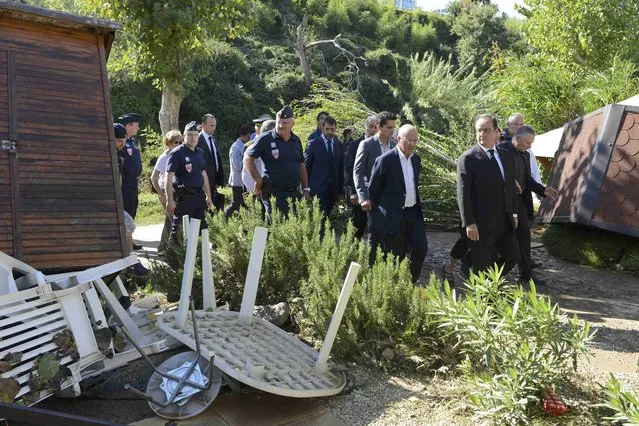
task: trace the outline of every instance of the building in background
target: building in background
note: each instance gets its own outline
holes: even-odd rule
[[[395,0],[395,7],[401,9],[408,10],[412,10],[416,8],[416,0]]]

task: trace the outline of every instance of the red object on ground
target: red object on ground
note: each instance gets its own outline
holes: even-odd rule
[[[543,403],[543,408],[545,412],[552,416],[559,416],[565,414],[569,409],[568,407],[560,397],[554,393],[553,389],[546,388],[542,399]]]

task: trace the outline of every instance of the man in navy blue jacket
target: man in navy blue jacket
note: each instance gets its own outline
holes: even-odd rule
[[[343,146],[336,138],[336,120],[328,115],[324,120],[322,126],[322,135],[308,142],[304,154],[305,165],[308,175],[311,196],[318,196],[320,203],[320,207],[326,216],[329,215],[336,201],[344,194],[344,163]]]
[[[372,207],[371,225],[373,232],[382,233],[382,251],[404,258],[410,250],[410,269],[413,283],[417,283],[428,249],[427,240],[422,209],[418,189],[419,174],[421,170],[421,158],[414,153],[419,136],[414,126],[410,125],[404,125],[399,129],[397,146],[376,159],[372,171],[368,191]]]

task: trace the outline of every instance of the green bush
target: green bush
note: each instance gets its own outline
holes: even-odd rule
[[[459,297],[445,285],[442,293],[440,283],[433,279],[424,293],[438,327],[438,339],[451,345],[452,360],[464,358],[458,366],[470,384],[469,399],[478,416],[487,417],[499,424],[517,424],[527,422],[530,410],[540,399],[544,389],[563,383],[577,366],[577,356],[587,352],[587,344],[593,337],[589,324],[580,322],[575,315],[569,319],[548,297],[538,295],[533,283],[528,291],[520,287],[506,285],[499,269],[496,267],[488,272],[473,276],[465,285],[465,294]]]
[[[609,420],[615,423],[621,423],[625,425],[639,425],[639,394],[636,392],[627,391],[623,389],[620,382],[611,374],[604,389],[606,399],[606,403],[600,405],[613,411],[615,415],[603,419]]]
[[[584,104],[584,111],[589,112],[594,111],[609,104],[621,101],[632,96],[636,95],[639,90],[639,80],[636,75],[639,70],[637,66],[634,62],[615,57],[611,66],[601,71],[586,75],[584,79],[581,94]]]
[[[539,134],[564,125],[565,123],[583,115],[584,111],[583,103],[579,96],[580,84],[580,78],[573,73],[541,58],[530,55],[522,57],[505,57],[506,66],[492,73],[490,79],[494,91],[492,95],[498,112],[505,120],[514,110],[524,114],[528,125],[532,126]]]
[[[414,288],[412,284],[407,261],[398,262],[391,256],[384,260],[380,251],[376,264],[370,269],[367,265],[369,248],[364,242],[354,240],[352,226],[348,225],[348,232],[336,242],[329,238],[325,238],[315,255],[309,269],[309,275],[302,285],[303,309],[304,315],[299,321],[303,334],[319,340],[324,337],[338,299],[345,276],[351,262],[356,261],[362,266],[343,318],[332,354],[339,359],[350,359],[363,356],[382,345],[394,346],[398,344],[406,333],[412,317]]]
[[[426,53],[422,56],[416,55],[410,61],[412,88],[411,92],[402,96],[406,101],[404,108],[405,115],[419,126],[423,126],[434,132],[445,135],[452,141],[458,141],[451,146],[455,153],[455,157],[462,153],[468,141],[474,139],[474,120],[479,114],[487,111],[488,101],[488,94],[484,87],[485,82],[483,77],[476,77],[468,65],[456,69],[453,65],[451,59],[438,59],[433,53]]]
[[[639,243],[636,238],[630,237],[599,229],[567,224],[552,224],[546,228],[542,236],[542,240],[551,255],[574,263],[603,268],[611,267],[623,261],[622,265],[632,269],[639,254]]]

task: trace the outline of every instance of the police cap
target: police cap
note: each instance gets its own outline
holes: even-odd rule
[[[268,120],[272,120],[274,118],[269,114],[264,114],[257,118],[252,120],[253,122],[254,123],[259,124],[264,122]]]
[[[198,131],[198,126],[196,121],[192,121],[185,126],[184,131],[185,134],[190,131]]]
[[[122,124],[118,123],[114,123],[113,125],[114,131],[114,137],[117,139],[124,139],[127,137],[125,128]]]
[[[277,112],[277,118],[281,118],[283,119],[290,118],[294,118],[294,113],[291,107],[287,105],[288,106],[284,106],[281,110]]]
[[[123,115],[118,118],[118,122],[124,125],[131,123],[139,123],[140,119],[140,115],[135,113],[128,113]]]

